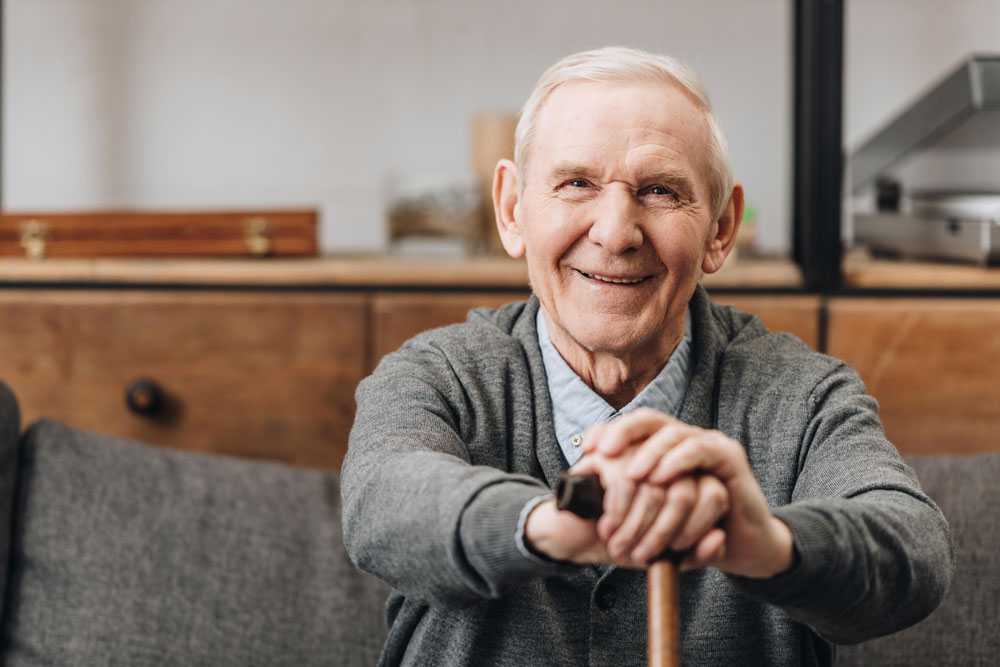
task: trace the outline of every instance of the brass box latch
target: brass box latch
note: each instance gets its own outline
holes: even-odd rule
[[[49,225],[44,221],[36,219],[30,219],[20,223],[20,244],[25,250],[26,257],[37,260],[45,257],[46,253],[49,234]]]
[[[244,240],[251,255],[256,256],[264,256],[268,254],[272,251],[273,245],[272,237],[273,231],[271,226],[267,219],[260,217],[255,217],[247,219],[244,231]]]

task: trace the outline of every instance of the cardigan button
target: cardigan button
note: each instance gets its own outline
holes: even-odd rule
[[[612,607],[615,603],[617,599],[615,591],[611,588],[605,587],[600,590],[595,597],[595,602],[598,607],[603,610],[606,610]]]

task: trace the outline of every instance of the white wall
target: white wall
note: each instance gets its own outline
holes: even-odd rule
[[[503,3],[462,0],[6,0],[3,201],[8,209],[162,208],[315,205],[321,210],[323,248],[328,252],[383,249],[385,241],[384,211],[391,183],[425,173],[461,178],[469,173],[469,117],[477,111],[517,110],[540,73],[555,60],[573,51],[609,44],[625,44],[669,53],[689,62],[705,79],[730,139],[735,170],[759,211],[759,235],[764,246],[781,250],[788,244],[790,133],[789,11],[785,0],[627,0],[612,3],[594,0],[507,0]]]

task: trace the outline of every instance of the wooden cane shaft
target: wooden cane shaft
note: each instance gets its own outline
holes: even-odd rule
[[[681,556],[668,552],[659,560],[650,565],[647,572],[647,642],[648,662],[650,667],[680,667],[680,607],[677,562]],[[584,518],[596,518],[601,515],[604,491],[597,476],[582,476],[563,475],[556,486],[557,506],[560,510],[570,511]]]
[[[680,624],[679,611],[680,607],[677,565],[671,560],[660,560],[652,564],[647,570],[647,585],[648,661],[649,667],[680,667]]]

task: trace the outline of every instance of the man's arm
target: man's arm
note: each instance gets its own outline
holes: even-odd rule
[[[954,569],[953,554],[948,527],[938,508],[922,493],[916,479],[884,437],[874,403],[853,371],[842,364],[819,382],[809,398],[811,415],[801,446],[800,472],[792,494],[792,504],[768,509],[742,447],[719,432],[697,429],[655,412],[624,417],[591,433],[586,446],[594,455],[583,469],[586,473],[600,469],[602,457],[630,457],[625,476],[632,480],[664,485],[699,470],[712,473],[725,483],[732,507],[722,525],[726,546],[712,558],[701,562],[732,574],[734,582],[747,593],[779,606],[832,641],[847,644],[898,630],[923,618],[941,601]],[[758,568],[772,559],[786,565],[787,547],[772,550],[788,537],[768,528],[786,525],[794,539],[796,563],[772,578]]]
[[[914,474],[884,436],[874,399],[866,394],[863,383],[854,371],[842,363],[818,383],[809,398],[812,414],[803,443],[801,467],[790,504],[774,509],[775,514],[791,527],[802,562],[786,576],[763,582],[736,580],[746,593],[778,605],[834,643],[854,643],[902,629],[926,617],[942,600],[954,573],[954,554],[949,527],[939,508],[924,494]]]
[[[529,500],[549,491],[544,483],[531,477],[511,474],[494,467],[472,464],[467,443],[463,441],[462,426],[473,422],[467,391],[440,349],[424,341],[414,341],[384,360],[374,374],[362,382],[356,394],[358,408],[342,473],[345,544],[355,565],[376,575],[413,600],[447,606],[458,606],[498,596],[529,577],[567,571],[566,565],[529,558],[517,549],[515,535],[520,512]],[[505,433],[498,433],[495,445],[503,450]],[[504,377],[493,377],[492,382],[504,382]]]

